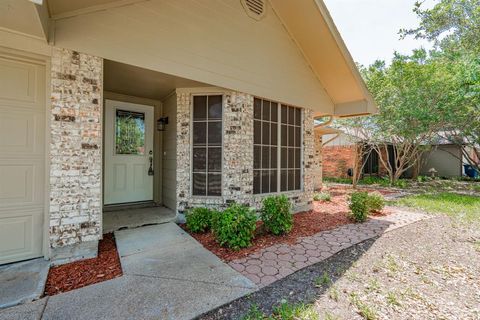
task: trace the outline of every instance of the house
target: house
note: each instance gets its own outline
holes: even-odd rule
[[[347,117],[373,113],[375,106],[322,0],[216,0],[194,1],[158,0],[3,0],[0,7],[0,264],[40,257],[59,263],[95,256],[108,214],[119,206],[124,209],[133,204],[155,204],[177,215],[194,206],[222,207],[237,201],[257,208],[266,195],[285,193],[299,210],[310,204],[315,185],[321,181],[321,151],[313,127],[315,118],[321,116]]]
[[[322,156],[322,173],[323,177],[336,178],[348,178],[353,167],[357,150],[357,144],[361,139],[347,130],[342,130],[328,127],[316,129],[322,136],[323,143]],[[435,175],[438,177],[450,178],[464,175],[464,166],[467,162],[463,155],[461,146],[454,144],[443,138],[439,138],[435,143],[429,145],[428,151],[423,153],[419,175],[431,176],[430,169],[434,168],[436,171]],[[362,174],[367,175],[385,176],[389,174],[379,159],[379,154],[373,149],[370,154],[366,155],[365,163]],[[413,177],[412,168],[405,172],[404,177]],[[392,155],[389,159],[393,159],[393,146],[389,145],[387,149]]]

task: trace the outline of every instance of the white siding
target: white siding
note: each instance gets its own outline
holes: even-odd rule
[[[95,55],[112,60],[134,65],[182,77],[303,107],[312,108],[315,112],[333,113],[333,104],[296,45],[270,6],[264,19],[257,21],[247,16],[239,0],[208,0],[198,1],[152,0],[129,5],[58,20],[55,24],[55,45]]]
[[[173,93],[163,101],[163,111],[164,117],[168,117],[169,121],[168,125],[166,125],[166,129],[163,133],[163,162],[162,160],[163,168],[162,180],[163,186],[163,204],[167,207],[173,210],[176,210],[176,139],[176,125],[177,103],[177,95]]]
[[[323,143],[328,142],[323,146],[327,147],[340,146],[349,146],[354,144],[353,139],[354,138],[343,133],[338,134],[340,135],[335,134],[331,134],[323,135],[322,139]]]

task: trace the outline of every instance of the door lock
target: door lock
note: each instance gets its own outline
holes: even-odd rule
[[[149,164],[148,174],[149,176],[153,176],[154,175],[153,164],[153,152],[151,149],[149,152],[149,162],[150,166]]]

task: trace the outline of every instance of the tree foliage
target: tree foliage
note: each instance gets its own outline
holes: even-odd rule
[[[446,132],[451,142],[456,143],[463,147],[463,153],[469,162],[480,170],[480,165],[478,161],[480,157],[480,0],[440,0],[432,9],[425,9],[420,1],[416,3],[414,11],[420,19],[420,24],[418,28],[407,30],[401,30],[402,36],[412,35],[417,38],[423,38],[434,42],[435,49],[432,55],[436,63],[445,65],[450,76],[447,80],[453,90],[443,93],[451,102],[452,107],[445,110],[445,115],[450,120]]]
[[[379,114],[341,124],[345,127],[353,126],[358,135],[360,126],[369,131],[368,135],[363,134],[361,140],[367,140],[379,154],[379,160],[387,170],[392,184],[409,168],[420,166],[421,155],[428,151],[428,146],[438,141],[439,136],[461,146],[464,154],[471,164],[480,169],[478,161],[480,157],[480,0],[439,0],[431,9],[424,8],[423,2],[417,2],[413,10],[421,20],[418,28],[400,31],[402,37],[410,36],[427,39],[435,43],[434,49],[429,52],[423,49],[414,50],[411,55],[403,55],[396,53],[390,65],[382,61],[378,61],[367,67],[361,67],[361,72],[368,87],[379,107]],[[384,151],[389,145],[393,146],[393,154]]]
[[[423,154],[434,141],[436,133],[442,130],[449,121],[446,110],[450,110],[454,104],[452,97],[455,88],[452,83],[451,74],[448,70],[448,66],[422,49],[414,51],[412,55],[404,55],[396,54],[388,67],[383,61],[378,61],[366,68],[361,68],[361,72],[371,93],[374,97],[379,107],[379,113],[373,116],[344,121],[340,125],[348,129],[353,136],[357,137],[362,144],[369,146],[378,153],[380,162],[388,173],[392,185],[408,170],[413,167],[418,166]],[[390,148],[393,152],[386,152]]]
[[[416,38],[421,38],[430,40],[443,49],[452,48],[462,49],[479,53],[480,51],[480,0],[440,0],[432,9],[424,8],[423,1],[417,1],[414,7],[414,11],[420,19],[420,24],[417,28],[400,30],[400,34],[404,37],[412,34]]]

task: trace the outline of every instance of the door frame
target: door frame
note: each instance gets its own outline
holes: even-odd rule
[[[106,153],[105,145],[106,133],[105,129],[106,121],[106,114],[105,109],[107,100],[149,106],[153,108],[153,125],[152,129],[153,161],[154,174],[153,179],[152,203],[160,204],[163,203],[161,196],[161,178],[162,180],[161,171],[162,163],[157,159],[160,155],[163,148],[161,143],[162,139],[157,137],[159,133],[156,129],[156,119],[162,115],[162,102],[146,98],[131,96],[107,91],[103,91],[103,105],[101,109],[102,125],[102,167],[101,188],[102,192],[101,203],[101,208],[108,207],[114,207],[118,205],[122,207],[135,206],[143,203],[147,203],[151,201],[145,201],[117,204],[104,205],[105,189],[105,172],[106,162],[105,151]],[[103,212],[102,214],[102,226],[103,224]]]
[[[50,245],[49,236],[50,232],[49,228],[50,224],[50,174],[51,164],[50,165],[51,124],[51,56],[4,46],[0,46],[0,56],[17,60],[44,66],[45,70],[44,81],[45,79],[45,117],[44,121],[45,129],[44,131],[45,139],[44,153],[45,161],[44,184],[43,189],[44,196],[42,236],[42,255],[45,260],[50,259]],[[26,37],[21,39],[27,43],[31,41],[31,39]]]

